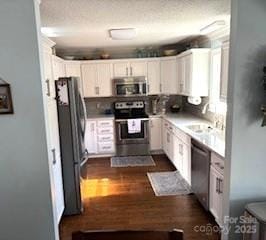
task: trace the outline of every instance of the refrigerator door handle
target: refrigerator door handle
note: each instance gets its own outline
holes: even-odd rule
[[[79,96],[81,100],[82,105],[84,114],[84,118],[85,118],[84,120],[83,131],[85,135],[86,127],[86,122],[87,114],[85,102],[83,98],[82,98],[80,94],[79,95]]]

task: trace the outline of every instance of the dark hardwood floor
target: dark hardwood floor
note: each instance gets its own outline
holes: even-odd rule
[[[158,197],[155,196],[146,174],[147,172],[170,171],[175,169],[165,155],[161,155],[153,156],[157,166],[145,167],[117,168],[110,168],[110,158],[90,159],[83,169],[82,174],[83,179],[81,185],[82,193],[84,204],[84,214],[77,216],[64,217],[61,222],[60,227],[60,236],[61,240],[70,240],[73,231],[84,230],[166,230],[170,230],[175,228],[184,230],[185,240],[191,240],[195,239],[200,240],[219,240],[219,235],[215,233],[200,233],[193,230],[195,226],[208,226],[208,224],[215,225],[214,221],[210,214],[203,209],[196,199],[194,195],[180,196]]]

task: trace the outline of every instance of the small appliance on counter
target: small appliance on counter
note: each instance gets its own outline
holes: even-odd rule
[[[153,115],[157,115],[158,113],[158,106],[159,98],[155,98],[157,99],[153,99],[152,102],[152,113]]]
[[[177,104],[173,105],[170,107],[171,112],[174,113],[178,113],[180,110],[180,106]]]

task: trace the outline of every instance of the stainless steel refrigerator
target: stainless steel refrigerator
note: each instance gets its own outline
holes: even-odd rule
[[[59,78],[56,82],[56,94],[58,114],[59,128],[61,151],[63,182],[65,205],[64,215],[69,215],[80,214],[83,210],[80,186],[80,172],[82,165],[87,161],[87,153],[84,142],[86,125],[86,110],[83,98],[81,96],[78,86],[78,78],[70,77],[68,78]]]

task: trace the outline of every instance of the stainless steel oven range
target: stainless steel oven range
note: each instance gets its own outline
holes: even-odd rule
[[[129,101],[127,102],[117,102],[114,104],[115,114],[116,141],[117,146],[116,147],[116,152],[117,156],[124,156],[145,155],[150,155],[149,134],[149,120],[148,116],[145,111],[145,105],[144,101]],[[137,125],[137,128],[132,130],[130,124]]]

